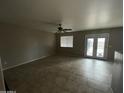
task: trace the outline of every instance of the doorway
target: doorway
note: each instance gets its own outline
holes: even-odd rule
[[[85,55],[86,57],[95,58],[103,59],[107,59],[108,46],[109,40],[109,33],[104,33],[102,34],[89,34],[85,36]]]

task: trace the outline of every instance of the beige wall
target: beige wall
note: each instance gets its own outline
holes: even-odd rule
[[[32,60],[46,56],[53,54],[55,49],[55,35],[53,33],[47,32],[36,30],[29,29],[16,26],[12,25],[10,25],[0,24],[0,55],[2,58],[2,60],[3,68],[7,68],[15,65],[22,64],[24,62],[30,62]]]
[[[85,40],[85,35],[87,34],[91,34],[104,33],[108,33],[110,34],[109,43],[108,55],[108,59],[114,59],[114,53],[115,49],[117,51],[122,51],[123,49],[123,28],[121,27],[116,28],[102,29],[93,30],[81,31],[66,33],[60,34],[56,34],[57,48],[57,50],[56,50],[58,54],[70,55],[75,56],[84,56]],[[73,41],[74,47],[72,48],[60,48],[59,43],[60,45],[60,36],[63,35],[73,35],[74,37],[74,43]]]

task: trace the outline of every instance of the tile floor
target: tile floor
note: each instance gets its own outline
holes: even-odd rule
[[[54,56],[43,59],[39,60],[38,60],[34,62],[20,66],[19,66],[15,68],[4,71],[5,78],[10,89],[12,90],[16,90],[17,92],[18,93],[112,93],[110,92],[111,86],[111,76],[112,63],[110,62],[93,59],[82,58],[72,57]]]

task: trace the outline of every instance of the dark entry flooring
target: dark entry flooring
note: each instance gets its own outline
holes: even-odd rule
[[[112,93],[110,92],[111,86],[111,81],[112,73],[111,75],[112,63],[110,62],[93,59],[82,58],[72,57],[56,56],[52,56],[44,59],[38,60],[34,62],[29,63],[15,68],[4,71],[5,78],[10,89],[12,90],[16,90],[17,92],[18,93]]]

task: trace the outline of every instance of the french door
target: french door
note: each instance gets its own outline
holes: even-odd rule
[[[105,33],[101,34],[89,34],[85,36],[85,56],[88,57],[94,58],[105,59],[107,58],[108,45],[109,39],[109,34],[108,33]]]

